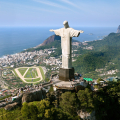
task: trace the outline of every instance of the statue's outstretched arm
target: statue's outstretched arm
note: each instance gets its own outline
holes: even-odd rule
[[[79,31],[80,33],[84,33],[84,31],[80,30]]]
[[[49,31],[53,32],[57,35],[60,36],[60,29],[55,30],[51,29]]]
[[[51,29],[48,31],[55,32],[53,31],[55,30]]]

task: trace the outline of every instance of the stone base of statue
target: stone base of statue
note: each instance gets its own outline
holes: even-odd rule
[[[74,68],[72,67],[71,69],[67,69],[61,68],[59,70],[59,80],[66,81],[70,81],[68,80],[74,79]]]

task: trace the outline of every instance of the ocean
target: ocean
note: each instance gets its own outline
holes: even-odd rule
[[[62,27],[0,27],[0,57],[3,57],[5,55],[14,54],[22,51],[29,48],[34,47],[40,44],[50,36],[55,34],[53,33],[55,32],[51,32],[48,30],[53,29],[58,29]],[[82,30],[85,32],[79,35],[81,36],[77,37],[74,37],[72,38],[81,42],[88,41],[90,41],[102,39],[110,33],[112,32],[116,32],[117,31],[117,27],[72,27],[77,30]]]

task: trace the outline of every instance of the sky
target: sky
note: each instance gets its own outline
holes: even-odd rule
[[[5,27],[14,26],[12,27],[21,26],[41,26],[45,27],[52,26],[63,26],[63,21],[67,20],[68,21],[70,26],[74,26],[91,27],[118,27],[119,24],[120,26],[120,0],[0,0],[0,26]]]

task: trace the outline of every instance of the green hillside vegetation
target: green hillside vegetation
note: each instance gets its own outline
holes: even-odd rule
[[[86,72],[93,71],[97,68],[101,68],[105,66],[105,65],[108,61],[109,59],[107,55],[107,53],[103,52],[89,52],[87,53],[82,55],[77,58],[77,60],[73,63],[73,67],[74,66],[76,71]]]
[[[57,100],[56,101],[55,93],[52,89],[46,94],[47,98],[40,101],[36,101],[27,103],[25,101],[22,106],[10,111],[5,111],[4,108],[1,108],[0,111],[0,120],[81,120],[81,119],[77,114],[77,113],[79,110],[83,110],[89,113],[93,113],[91,112],[95,111],[95,116],[97,120],[119,120],[120,118],[120,114],[119,116],[120,110],[120,82],[116,83],[110,83],[112,82],[108,83],[108,86],[101,88],[96,92],[90,90],[89,86],[84,90],[80,90],[76,93],[77,92],[69,92],[69,91],[58,95],[57,97],[59,98],[59,104]]]
[[[101,40],[88,42],[89,47],[90,46],[94,46],[94,50],[101,50],[105,48],[107,46],[114,46],[115,47],[120,46],[120,33],[110,33],[110,34]]]
[[[52,48],[54,46],[56,48],[60,47],[61,43],[61,41],[60,40],[56,40],[46,45],[35,48],[30,48],[22,52],[27,52],[25,51],[29,52],[32,51],[30,52],[37,50],[35,51],[46,49]]]
[[[2,108],[0,109],[0,120],[22,120],[22,119],[20,119],[21,118],[21,110],[20,107],[14,110],[11,111],[6,111],[6,110],[4,110],[4,108]],[[23,120],[24,120],[24,119]]]
[[[86,50],[82,52],[81,48],[80,48],[82,56],[81,54],[77,59],[73,64],[73,65],[75,68],[76,72],[78,72],[84,74],[86,76],[92,76],[93,78],[98,77],[98,73],[95,72],[95,69],[105,68],[105,70],[104,72],[109,70],[113,70],[117,69],[120,70],[119,63],[120,65],[120,53],[119,55],[120,51],[120,34],[114,33],[112,33],[110,34],[102,40],[94,41],[90,42],[89,41],[87,46],[93,46],[94,48],[94,49],[90,51]],[[114,75],[120,75],[119,71],[117,74]],[[106,68],[104,67],[107,66]],[[90,71],[90,75],[89,73]]]
[[[81,47],[80,46],[77,50],[79,51],[75,51],[74,54],[84,54],[90,51],[86,49],[84,49]],[[82,46],[82,45],[81,44],[81,46]]]

